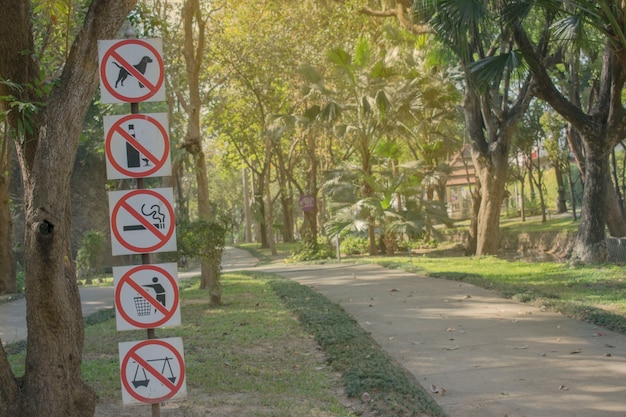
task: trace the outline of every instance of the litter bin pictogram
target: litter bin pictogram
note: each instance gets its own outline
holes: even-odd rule
[[[134,297],[134,302],[138,317],[139,316],[147,316],[151,314],[152,308],[151,303],[143,297],[139,296],[138,297]]]

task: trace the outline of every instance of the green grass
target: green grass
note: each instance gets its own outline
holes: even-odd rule
[[[199,416],[220,406],[231,407],[234,400],[239,404],[240,415],[288,417],[296,416],[351,417],[356,416],[336,393],[339,386],[362,407],[367,407],[358,400],[365,390],[371,394],[373,401],[366,406],[385,416],[429,415],[434,417],[444,415],[441,410],[407,373],[393,363],[376,344],[343,309],[310,289],[292,281],[261,273],[231,273],[223,275],[223,306],[209,309],[207,291],[199,289],[198,278],[180,281],[182,326],[156,330],[157,338],[182,337],[184,345],[188,396],[192,404],[183,407],[199,408],[184,411],[184,416]],[[109,308],[86,318],[84,354],[82,372],[86,382],[95,388],[100,403],[121,401],[118,343],[147,339],[145,330],[118,332],[115,325],[114,311]],[[25,343],[7,345],[11,365],[17,377],[24,374]]]
[[[504,297],[543,306],[578,319],[589,321],[626,335],[626,277],[623,267],[618,265],[574,266],[566,263],[544,262],[509,261],[492,257],[460,257],[432,258],[424,257],[415,257],[371,258],[367,261],[432,277],[448,279],[466,282],[495,291]]]
[[[261,248],[260,244],[256,243],[245,243],[236,246],[247,251],[259,260],[259,265],[264,265],[288,257],[298,247],[298,243],[276,243],[276,250],[279,255],[272,255],[269,248]]]

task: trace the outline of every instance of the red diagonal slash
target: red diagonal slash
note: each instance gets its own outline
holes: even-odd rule
[[[131,64],[127,61],[120,55],[114,49],[110,54],[113,58],[117,60],[121,66],[138,80],[142,84],[145,86],[152,92],[156,91],[156,86],[142,74]]]
[[[144,288],[132,279],[124,281],[149,302],[154,307],[166,316],[171,313],[167,308],[158,301]]]
[[[160,161],[156,156],[151,154],[149,150],[139,143],[136,138],[131,135],[120,125],[115,126],[115,131],[118,133],[137,150],[148,158],[154,165],[159,165]]]
[[[149,363],[138,355],[135,351],[129,357],[133,359],[147,371],[158,379],[159,381],[173,392],[175,391],[176,385],[174,384]],[[180,376],[176,378],[180,379]]]
[[[129,214],[133,216],[137,220],[158,238],[162,242],[166,241],[167,236],[165,235],[157,228],[151,223],[140,213],[136,211],[134,207],[130,206],[126,200],[120,202],[121,206],[127,210]]]

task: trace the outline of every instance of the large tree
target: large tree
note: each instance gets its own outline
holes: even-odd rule
[[[14,138],[24,183],[25,236],[24,243],[28,337],[24,378],[15,377],[8,363],[4,349],[0,349],[0,415],[22,417],[82,417],[94,415],[96,393],[83,382],[80,369],[83,345],[83,327],[80,300],[70,249],[70,179],[84,117],[98,84],[97,57],[97,40],[113,38],[137,0],[92,0],[85,12],[82,25],[74,37],[68,30],[67,58],[58,74],[49,79],[42,77],[39,52],[36,48],[31,20],[34,5],[29,1],[0,0],[0,78],[20,86],[14,89],[5,83],[0,84],[0,96],[13,96],[22,102],[34,104],[23,111],[13,108],[8,115],[9,127]],[[0,111],[8,110],[6,101],[0,101]]]
[[[610,188],[611,181],[608,157],[611,151],[626,135],[626,111],[623,100],[623,91],[626,80],[626,63],[624,23],[625,8],[622,2],[609,1],[585,2],[580,9],[569,5],[555,8],[561,4],[551,4],[551,8],[543,10],[544,15],[553,16],[553,22],[545,24],[544,37],[541,41],[534,38],[525,28],[523,23],[533,16],[530,2],[514,2],[515,8],[505,14],[515,35],[515,39],[535,78],[533,89],[534,94],[547,102],[570,124],[575,135],[580,138],[584,155],[584,190],[578,234],[573,256],[584,262],[604,262],[607,257],[604,226],[608,224],[612,235],[623,236],[624,222],[620,215],[615,219],[610,216],[620,211],[608,208],[616,199],[615,190]],[[586,107],[582,103],[580,91],[584,86],[578,76],[583,65],[587,65],[595,60],[600,64],[600,70],[591,74],[586,85],[590,92]],[[564,66],[571,70],[567,73],[569,83],[563,88],[559,85],[558,76],[552,77],[550,63],[558,62],[565,54]],[[591,45],[598,45],[597,39],[592,39],[594,35],[602,34],[603,51]],[[564,41],[577,41],[568,49],[563,49]]]

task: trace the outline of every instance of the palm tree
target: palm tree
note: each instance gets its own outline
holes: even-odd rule
[[[500,11],[496,2],[486,2],[479,0],[423,0],[415,2],[415,16],[420,22],[428,23],[435,32],[438,38],[455,57],[462,71],[464,92],[463,109],[467,133],[472,143],[472,158],[476,169],[478,198],[474,201],[471,227],[466,252],[479,255],[496,253],[499,249],[499,222],[502,203],[505,193],[507,167],[512,138],[518,122],[528,107],[531,96],[529,89],[530,77],[519,77],[518,60],[510,33],[496,24]],[[494,65],[496,76],[490,77],[490,82],[482,82],[477,75],[493,74]]]
[[[380,246],[385,248],[387,254],[394,254],[397,248],[397,242],[401,237],[416,238],[434,233],[433,224],[450,223],[445,207],[441,202],[429,200],[426,192],[420,184],[423,176],[419,175],[419,167],[414,164],[405,164],[396,169],[388,161],[386,165],[380,168],[373,174],[368,174],[355,164],[344,163],[339,170],[330,173],[329,178],[324,184],[323,189],[330,200],[331,217],[326,224],[326,232],[332,237],[355,233],[362,233],[371,229],[378,230]],[[363,181],[368,185],[369,194],[365,195],[363,191]]]

